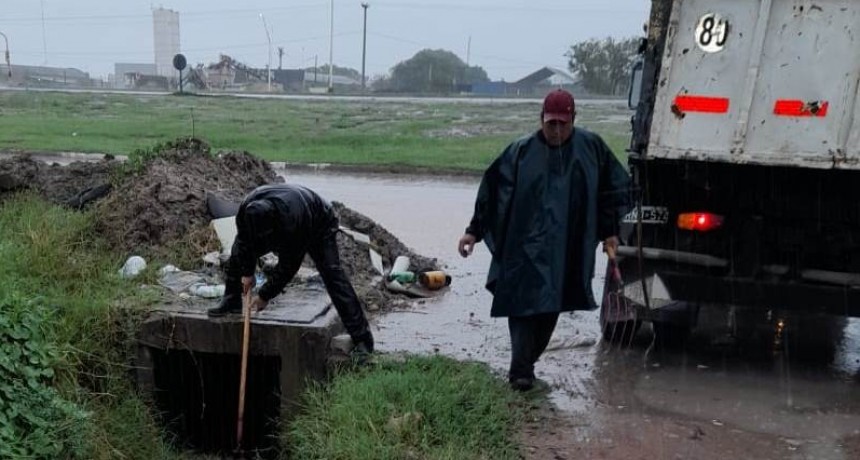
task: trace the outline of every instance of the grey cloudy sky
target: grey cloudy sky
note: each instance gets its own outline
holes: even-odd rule
[[[259,14],[263,13],[273,32],[273,67],[277,67],[277,46],[285,47],[284,69],[313,65],[316,54],[320,65],[329,61],[329,0],[232,0],[166,0],[154,2],[139,0],[3,0],[0,4],[0,31],[9,37],[13,64],[25,64],[76,67],[98,76],[108,76],[116,62],[153,62],[153,48],[151,8],[161,6],[179,11],[182,50],[191,64],[217,61],[219,53],[226,53],[251,66],[264,67],[268,58],[266,35]],[[424,48],[452,50],[465,61],[468,41],[471,36],[470,64],[482,66],[492,79],[516,80],[545,65],[566,68],[565,50],[575,42],[594,37],[624,37],[640,35],[648,14],[649,0],[377,0],[364,0],[371,4],[368,13],[367,75],[372,76],[388,72],[392,66]],[[361,69],[362,8],[359,0],[334,0],[334,64]]]

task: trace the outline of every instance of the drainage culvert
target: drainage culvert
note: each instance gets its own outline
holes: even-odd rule
[[[153,398],[169,433],[174,435],[177,446],[205,453],[228,454],[236,447],[236,422],[242,337],[242,317],[235,315],[213,320],[206,316],[205,309],[215,305],[207,301],[190,304],[166,305],[151,314],[142,324],[138,333],[136,372],[139,388]],[[323,289],[297,289],[275,300],[265,311],[254,314],[251,329],[246,394],[243,450],[259,452],[264,458],[274,454],[277,447],[277,427],[295,415],[302,392],[308,381],[325,379],[332,337],[343,328]]]
[[[179,350],[152,350],[155,401],[167,429],[175,437],[179,446],[201,452],[223,454],[232,452],[237,447],[236,432],[240,362],[240,356],[205,353],[195,353]],[[248,364],[243,442],[243,450],[262,453],[272,452],[276,446],[276,441],[281,399],[279,378],[282,366],[279,357],[251,356]]]

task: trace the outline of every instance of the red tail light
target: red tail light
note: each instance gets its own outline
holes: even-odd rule
[[[728,98],[687,95],[680,95],[675,98],[673,109],[676,109],[682,113],[695,112],[717,114],[728,113],[730,101]]]
[[[683,213],[678,215],[677,224],[678,229],[704,232],[708,232],[721,227],[724,221],[724,217],[713,213],[697,212],[695,213]]]

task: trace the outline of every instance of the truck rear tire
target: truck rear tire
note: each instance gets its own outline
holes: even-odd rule
[[[680,349],[685,346],[691,334],[692,327],[687,324],[679,324],[675,322],[665,321],[653,321],[652,325],[655,336],[655,342],[657,346],[666,349]]]

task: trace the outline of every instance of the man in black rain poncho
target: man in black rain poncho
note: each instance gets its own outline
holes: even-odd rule
[[[476,242],[483,241],[493,255],[486,286],[493,295],[491,317],[508,317],[512,349],[509,380],[513,388],[525,391],[534,386],[534,364],[546,348],[561,312],[597,308],[591,290],[597,242],[602,241],[605,248],[617,249],[620,220],[629,209],[629,175],[599,135],[572,126],[575,113],[573,95],[563,90],[555,90],[545,97],[541,114],[541,130],[514,142],[486,169],[478,193],[473,217],[457,247],[464,258],[470,255]]]
[[[242,292],[248,293],[255,284],[254,272],[257,259],[270,252],[277,254],[279,262],[274,272],[252,300],[252,309],[259,311],[264,309],[270,300],[278,295],[298,271],[306,254],[310,255],[318,270],[335,307],[358,352],[373,352],[374,341],[359,300],[340,262],[336,238],[339,226],[337,217],[329,203],[309,189],[296,185],[279,184],[259,187],[246,196],[239,208],[236,221],[238,231],[226,269],[225,294],[218,307],[208,310],[209,316],[216,317],[242,310]]]

